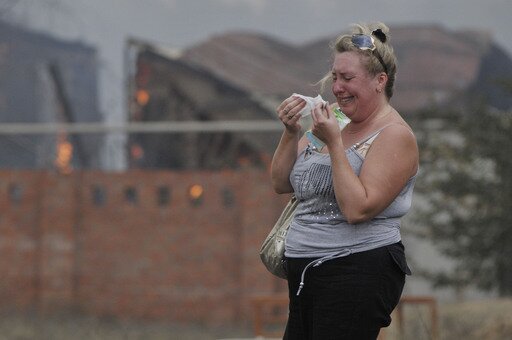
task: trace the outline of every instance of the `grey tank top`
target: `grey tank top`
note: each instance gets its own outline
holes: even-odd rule
[[[285,242],[285,256],[292,258],[323,258],[365,251],[392,244],[400,241],[400,218],[408,212],[411,206],[412,196],[416,175],[410,178],[400,193],[390,205],[376,217],[369,221],[357,224],[349,224],[339,208],[335,198],[333,186],[330,155],[306,149],[299,154],[290,175],[290,179],[295,195],[299,201],[296,212],[289,229]],[[346,155],[355,173],[359,175],[365,158],[355,149],[362,143],[359,143],[346,150]],[[373,141],[380,131],[362,142]]]

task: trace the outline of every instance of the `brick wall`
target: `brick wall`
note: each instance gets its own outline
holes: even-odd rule
[[[101,316],[129,317],[211,325],[234,324],[248,324],[252,316],[249,299],[260,294],[286,291],[285,281],[275,278],[266,271],[259,259],[258,248],[288,199],[272,192],[268,172],[251,170],[216,172],[133,171],[122,173],[108,173],[88,171],[64,175],[47,172],[2,170],[0,174],[0,269],[3,277],[0,284],[1,309],[22,311],[35,310],[44,313],[71,309]],[[201,199],[192,200],[189,195],[190,186],[198,184],[204,189]]]

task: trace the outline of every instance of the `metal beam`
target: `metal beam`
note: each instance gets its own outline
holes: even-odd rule
[[[175,134],[180,133],[203,132],[278,132],[283,130],[282,124],[276,120],[251,120],[249,121],[188,121],[144,122],[131,122],[122,124],[104,123],[0,123],[0,135],[31,134],[53,134],[57,133],[82,134],[128,133],[171,133]]]

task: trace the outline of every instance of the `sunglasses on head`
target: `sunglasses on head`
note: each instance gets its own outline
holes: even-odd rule
[[[386,66],[380,54],[376,48],[375,41],[373,37],[369,35],[363,34],[353,34],[351,40],[351,41],[353,45],[361,50],[369,50],[376,56],[384,70],[387,75],[388,71]]]

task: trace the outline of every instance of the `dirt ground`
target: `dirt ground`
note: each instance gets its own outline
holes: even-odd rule
[[[125,321],[73,315],[56,315],[44,318],[34,315],[17,315],[11,314],[0,315],[0,340],[78,340],[82,339],[93,340],[186,340],[247,339],[253,337],[250,329],[224,328],[208,328],[195,325],[179,326],[162,323]],[[512,339],[512,299],[500,299],[460,303],[438,304],[438,340],[497,340]],[[436,334],[432,327],[430,310],[423,306],[411,306],[404,309],[403,316],[405,324],[401,335],[395,322],[386,330],[383,339],[388,340],[432,340]]]

